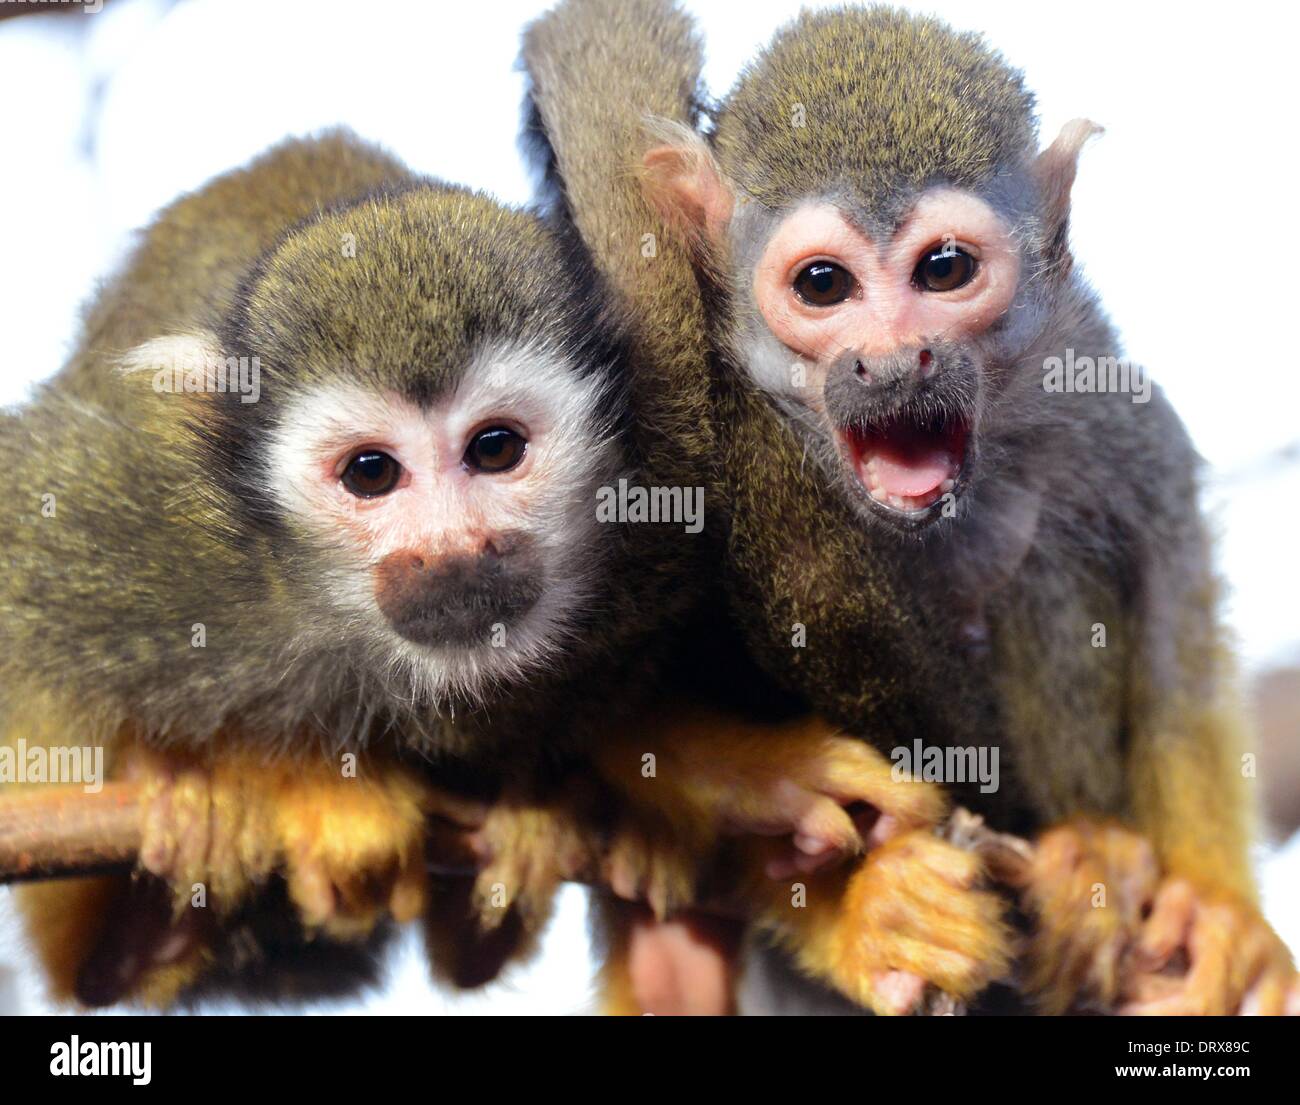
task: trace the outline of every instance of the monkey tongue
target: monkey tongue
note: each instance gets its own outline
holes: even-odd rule
[[[956,475],[958,463],[954,458],[954,442],[950,436],[919,427],[895,424],[887,432],[871,431],[856,432],[852,435],[855,465],[859,479],[874,497],[883,500],[891,496],[900,499],[932,498]]]

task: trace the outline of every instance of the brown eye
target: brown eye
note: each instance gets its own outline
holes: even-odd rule
[[[491,427],[476,434],[469,443],[464,456],[464,463],[472,470],[488,473],[500,473],[515,467],[524,456],[527,443],[525,438],[515,431],[504,427]]]
[[[364,450],[350,460],[341,477],[344,487],[351,493],[360,498],[373,498],[388,494],[396,485],[402,473],[401,465],[388,454],[377,450]]]
[[[975,258],[963,250],[950,245],[931,249],[924,255],[914,271],[913,282],[920,289],[933,292],[945,292],[954,290],[967,284],[974,276],[977,266]]]
[[[818,261],[807,266],[798,273],[793,284],[795,292],[804,302],[816,307],[830,307],[842,302],[852,294],[855,286],[854,277],[840,265],[826,261]]]

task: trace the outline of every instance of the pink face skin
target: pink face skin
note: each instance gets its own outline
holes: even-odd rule
[[[873,357],[945,337],[954,340],[982,332],[1010,306],[1019,275],[1019,253],[1003,222],[987,204],[970,194],[946,188],[924,194],[892,240],[876,242],[851,225],[831,204],[805,204],[790,215],[772,237],[757,268],[753,286],[755,300],[772,333],[793,352],[811,362],[818,379],[810,381],[819,400],[826,367],[849,351]],[[948,242],[976,259],[975,275],[966,285],[948,292],[927,291],[913,284],[913,273],[923,256]],[[837,305],[824,307],[808,304],[793,290],[796,276],[815,261],[832,261],[847,270],[857,283],[851,296]]]
[[[399,402],[389,403],[357,396],[346,421],[340,419],[314,442],[308,479],[299,484],[311,500],[316,518],[327,518],[376,564],[392,553],[416,554],[431,561],[456,557],[476,557],[492,549],[494,537],[509,526],[513,506],[534,467],[533,449],[527,449],[515,467],[503,472],[477,472],[465,464],[466,448],[477,432],[501,425],[529,438],[530,430],[516,421],[490,418],[478,425],[452,411],[423,412]],[[384,452],[401,466],[401,473],[392,491],[370,498],[360,497],[347,488],[342,477],[352,459],[364,452]]]
[[[804,363],[807,387],[796,392],[813,409],[825,415],[824,389],[830,368],[847,354],[871,359],[909,350],[914,352],[920,380],[934,371],[931,355],[924,347],[933,342],[958,342],[982,333],[1009,308],[1018,283],[1021,262],[1015,242],[997,214],[979,198],[949,187],[923,194],[891,240],[876,241],[854,226],[830,203],[807,203],[790,214],[773,234],[756,269],[752,292],[772,335]],[[857,480],[878,505],[906,514],[924,511],[956,486],[966,451],[965,430],[953,423],[941,432],[922,426],[897,426],[886,432],[863,428],[828,427]],[[974,270],[966,282],[948,290],[933,290],[916,279],[918,265],[936,251],[955,248],[974,260]],[[795,289],[800,273],[816,262],[834,263],[849,274],[848,295],[822,306],[808,301]]]

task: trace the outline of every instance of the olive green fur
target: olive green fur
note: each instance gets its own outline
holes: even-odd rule
[[[604,526],[589,562],[602,573],[598,588],[548,672],[474,704],[427,701],[320,604],[322,550],[304,542],[267,496],[262,448],[289,400],[313,384],[342,380],[432,403],[454,385],[470,354],[498,340],[546,347],[609,379],[604,394],[628,478],[650,486],[677,482],[679,414],[653,409],[628,416],[626,344],[619,319],[568,235],[557,234],[533,213],[508,210],[479,194],[414,177],[385,153],[341,131],[314,139],[292,140],[172,205],[142,234],[136,250],[93,300],[76,350],[64,369],[0,423],[0,460],[14,482],[0,509],[0,527],[13,568],[0,584],[0,717],[5,739],[107,746],[109,763],[122,729],[154,745],[188,749],[240,741],[277,754],[373,748],[432,763],[437,779],[486,796],[508,781],[518,794],[554,792],[591,742],[641,709],[674,646],[670,629],[684,619],[705,581],[688,570],[704,545],[679,524]],[[123,357],[144,342],[199,332],[214,335],[223,356],[256,355],[261,363],[261,397],[246,406],[235,393],[157,393],[150,370],[122,374]],[[430,916],[434,959],[454,978],[464,937]]]
[[[887,750],[919,740],[931,745],[999,747],[1002,788],[991,796],[962,785],[956,795],[1001,827],[1027,832],[1075,814],[1114,816],[1152,834],[1165,860],[1185,862],[1192,839],[1219,885],[1249,897],[1253,892],[1246,854],[1253,811],[1238,765],[1244,739],[1231,656],[1218,622],[1219,588],[1197,502],[1201,466],[1183,428],[1158,389],[1144,406],[1123,395],[1045,395],[1041,372],[1046,357],[1119,355],[1119,343],[1094,294],[1069,264],[1049,265],[1050,233],[1023,237],[1032,311],[989,333],[993,361],[979,427],[984,478],[965,496],[957,515],[918,540],[865,526],[840,479],[829,476],[835,457],[748,380],[736,344],[742,307],[725,257],[699,263],[671,289],[634,298],[647,358],[659,353],[709,378],[709,414],[721,470],[720,501],[728,592],[751,649],[769,673],[836,722]],[[1017,73],[976,36],[956,33],[937,21],[882,8],[844,9],[804,15],[778,34],[717,109],[710,144],[741,205],[757,201],[780,213],[806,198],[828,197],[850,212],[902,215],[924,188],[947,183],[1008,204],[1007,217],[1053,230],[1031,178],[1037,141],[1032,98]],[[657,110],[651,94],[596,66],[586,78],[575,50],[565,74],[575,93],[555,105],[547,121],[570,211],[610,281],[625,287],[637,274],[635,254],[599,248],[642,227],[627,198],[585,186],[597,164],[606,181],[631,173],[656,136],[629,150],[623,137],[636,117]],[[674,72],[678,56],[658,28],[681,18],[672,4],[647,4],[625,15],[622,5],[570,2],[547,18],[603,21],[582,33],[621,45],[642,72]],[[984,646],[958,643],[968,621],[988,625]],[[1033,541],[1017,549],[1016,525],[1032,517]],[[709,316],[706,342],[695,322],[701,292]],[[1095,624],[1107,627],[1106,647],[1092,644]],[[806,111],[806,127],[791,126],[797,105]]]
[[[867,208],[940,179],[976,191],[1007,166],[1027,161],[1037,151],[1032,98],[1019,76],[975,34],[956,34],[938,20],[881,7],[845,8],[806,12],[783,29],[747,68],[717,112],[713,145],[723,169],[747,196],[777,207],[793,196],[818,195],[845,189]]]

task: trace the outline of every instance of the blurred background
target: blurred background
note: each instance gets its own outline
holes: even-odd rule
[[[1262,731],[1259,784],[1269,817],[1267,845],[1258,856],[1268,915],[1294,949],[1300,952],[1300,606],[1296,583],[1300,466],[1300,375],[1286,351],[1271,348],[1293,327],[1295,292],[1282,275],[1295,207],[1293,53],[1300,16],[1266,1],[1215,8],[1213,19],[1153,4],[950,1],[901,5],[939,15],[959,28],[983,31],[1038,91],[1044,144],[1070,118],[1085,114],[1107,129],[1084,153],[1071,217],[1075,253],[1124,335],[1127,355],[1148,365],[1179,408],[1211,470],[1205,505],[1219,532],[1221,567],[1232,588],[1227,615],[1239,641]],[[527,204],[533,186],[516,145],[524,86],[516,64],[520,29],[550,4],[539,0],[498,0],[490,5],[421,2],[273,4],[244,0],[106,0],[102,6],[0,2],[0,336],[0,405],[20,402],[31,383],[55,372],[72,344],[81,306],[159,207],[284,138],[341,123],[389,148],[416,170],[488,191],[507,203]],[[317,1012],[572,1013],[590,1009],[593,975],[581,890],[567,888],[539,960],[477,995],[453,998],[431,988],[415,943],[401,945],[382,992],[313,1008]],[[747,59],[802,6],[795,0],[687,1],[708,42],[708,91],[721,97]],[[20,943],[7,892],[0,890],[0,1013],[48,1011]]]

